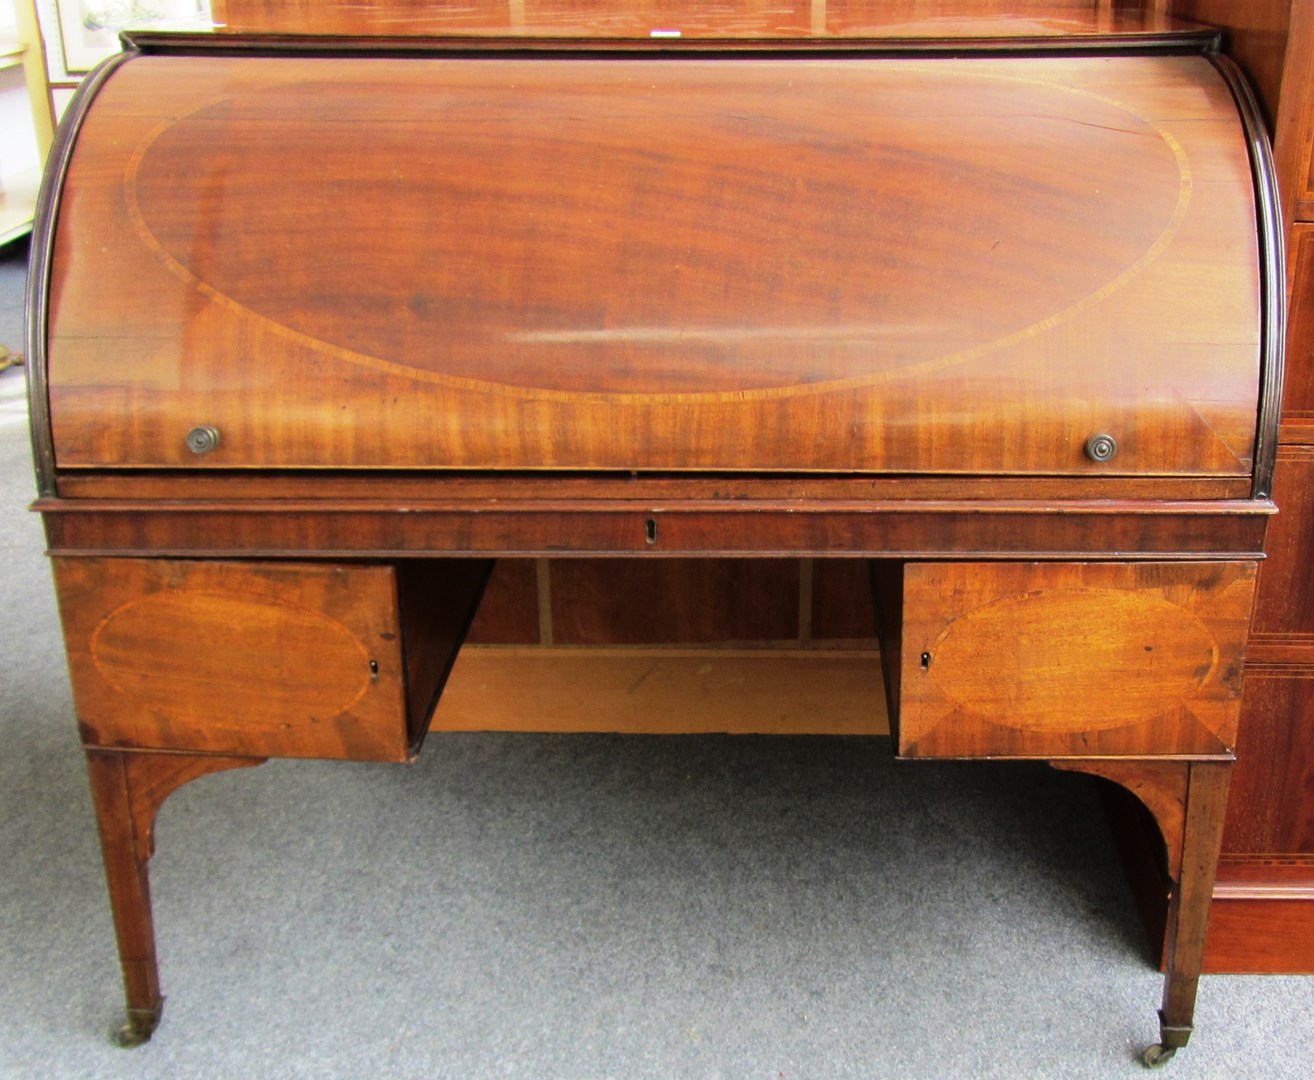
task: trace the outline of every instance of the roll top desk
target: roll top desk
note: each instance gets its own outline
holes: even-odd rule
[[[1162,1062],[1188,1040],[1236,731],[1249,614],[1268,516],[1281,365],[1283,266],[1267,143],[1248,89],[1207,31],[1151,20],[946,25],[773,32],[692,19],[683,29],[595,23],[503,32],[439,25],[409,37],[142,32],[84,84],[50,163],[36,235],[29,339],[35,456],[80,729],[89,763],[128,998],[127,1042],[149,1038],[162,1009],[147,883],[154,814],[168,794],[194,777],[279,756],[403,762],[416,755],[495,558],[805,556],[869,561],[896,752],[907,758],[1029,758],[1106,777],[1138,795],[1159,823],[1174,889],[1160,1039],[1146,1060]]]

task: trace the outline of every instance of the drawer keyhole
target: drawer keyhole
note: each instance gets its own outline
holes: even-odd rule
[[[379,675],[379,666],[377,660],[371,659],[369,662],[370,673],[372,682],[377,682]]]
[[[922,670],[928,670],[931,662],[931,654],[928,652],[923,652],[920,658],[920,662]]]

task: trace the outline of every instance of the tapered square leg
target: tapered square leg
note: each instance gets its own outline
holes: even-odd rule
[[[1213,889],[1220,852],[1231,766],[1231,762],[1200,762],[1189,766],[1180,868],[1170,902],[1167,925],[1165,986],[1160,1014],[1160,1043],[1146,1051],[1145,1064],[1156,1067],[1187,1043],[1193,1030],[1193,1019]]]
[[[164,1000],[161,993],[148,876],[148,863],[154,849],[153,828],[156,813],[167,796],[192,779],[216,771],[259,764],[264,759],[87,748],[87,760],[122,971],[127,1010],[126,1023],[115,1032],[115,1041],[122,1046],[136,1046],[148,1040],[160,1021]]]
[[[1232,763],[1228,760],[1203,761],[1147,760],[1069,760],[1051,761],[1056,768],[1093,774],[1116,782],[1138,797],[1152,814],[1163,836],[1168,873],[1174,884],[1168,914],[1163,1001],[1159,1012],[1160,1040],[1145,1051],[1142,1061],[1152,1068],[1168,1062],[1190,1039],[1213,888],[1220,853]]]

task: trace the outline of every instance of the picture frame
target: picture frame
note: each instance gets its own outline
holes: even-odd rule
[[[72,75],[85,74],[106,58],[119,50],[119,35],[122,30],[176,20],[195,20],[209,15],[209,0],[56,0],[62,53],[65,71]]]

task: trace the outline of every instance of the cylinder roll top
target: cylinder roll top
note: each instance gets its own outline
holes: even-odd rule
[[[512,56],[132,55],[87,104],[55,211],[45,340],[51,441],[58,469],[526,469],[1249,477],[1254,464],[1264,347],[1255,183],[1237,105],[1208,57],[1146,54],[1014,57],[789,56],[746,53],[734,56],[597,56],[582,64]]]

